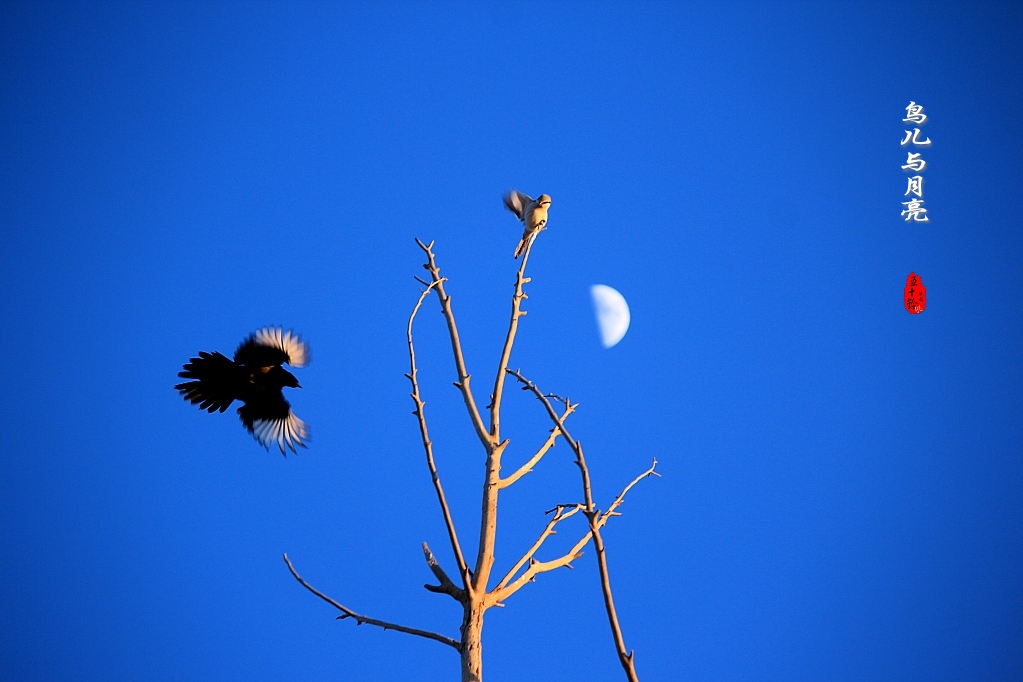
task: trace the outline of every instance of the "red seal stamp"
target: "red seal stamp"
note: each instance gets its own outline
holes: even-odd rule
[[[904,304],[907,311],[911,314],[917,314],[923,311],[926,306],[926,289],[918,276],[914,273],[909,274],[904,292]]]

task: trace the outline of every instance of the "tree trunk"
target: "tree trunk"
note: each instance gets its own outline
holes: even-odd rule
[[[466,607],[461,632],[461,682],[482,682],[482,652],[481,637],[483,622],[483,605],[470,602]]]

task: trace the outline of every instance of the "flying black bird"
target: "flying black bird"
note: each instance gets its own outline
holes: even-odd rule
[[[225,412],[235,399],[244,403],[237,411],[246,429],[267,449],[275,442],[285,456],[287,447],[296,453],[295,444],[304,447],[303,439],[308,439],[308,427],[292,411],[282,392],[283,387],[301,388],[296,378],[281,366],[303,367],[309,360],[309,347],[296,335],[280,328],[264,327],[251,334],[236,350],[233,361],[218,352],[211,353],[200,351],[198,358],[192,358],[177,376],[191,380],[174,386],[186,400],[211,413],[216,411]]]

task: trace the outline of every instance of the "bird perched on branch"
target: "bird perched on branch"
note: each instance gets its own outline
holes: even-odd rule
[[[279,328],[265,327],[253,333],[239,345],[232,360],[218,352],[211,353],[200,351],[198,358],[192,358],[177,376],[191,380],[175,386],[184,399],[211,413],[216,411],[225,412],[235,399],[244,403],[237,411],[246,429],[266,448],[275,443],[286,456],[286,447],[296,453],[295,444],[304,447],[303,439],[308,439],[308,427],[292,411],[282,392],[283,387],[301,388],[295,377],[281,366],[303,367],[309,360],[309,348],[297,335]]]
[[[515,214],[518,219],[524,223],[525,229],[521,240],[514,254],[516,260],[524,252],[531,239],[541,230],[545,227],[548,215],[548,209],[551,203],[551,197],[546,194],[542,194],[535,200],[525,194],[513,189],[508,191],[504,196],[504,205]]]

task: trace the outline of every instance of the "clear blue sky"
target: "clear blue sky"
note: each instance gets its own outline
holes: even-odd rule
[[[1023,205],[1023,11],[1018,3],[595,4],[7,3],[0,10],[0,191],[4,460],[0,486],[0,677],[6,680],[455,680],[458,655],[438,643],[334,620],[335,612],[294,583],[280,557],[286,550],[308,580],[355,610],[457,637],[458,606],[420,587],[432,579],[418,547],[425,539],[448,567],[452,562],[410,409],[404,329],[423,271],[413,236],[434,240],[480,391],[491,381],[507,319],[519,226],[499,201],[506,188],[553,195],[549,227],[533,251],[527,315],[512,362],[541,386],[582,403],[571,425],[586,446],[600,505],[657,456],[664,477],[639,484],[605,533],[621,619],[643,680],[1003,680],[1023,678]],[[548,572],[486,617],[486,680],[620,680],[590,550],[574,571]],[[287,397],[312,430],[311,448],[289,458],[261,450],[233,414],[202,414],[173,391],[181,365],[199,350],[231,352],[250,331],[271,323],[300,331],[313,356]],[[429,300],[417,328],[424,391],[441,474],[465,543],[474,547],[483,461],[458,396],[441,316]],[[511,565],[544,525],[543,510],[580,495],[568,448],[559,444],[539,469],[503,495],[497,569]],[[927,224],[904,223],[903,112],[911,99],[925,106]],[[588,293],[594,282],[616,287],[630,302],[633,327],[617,347],[601,348]],[[538,403],[513,391],[504,419],[512,439],[505,463],[525,460],[548,430]],[[909,316],[901,300],[911,270],[928,286],[927,311]],[[583,532],[576,518],[546,556]]]

